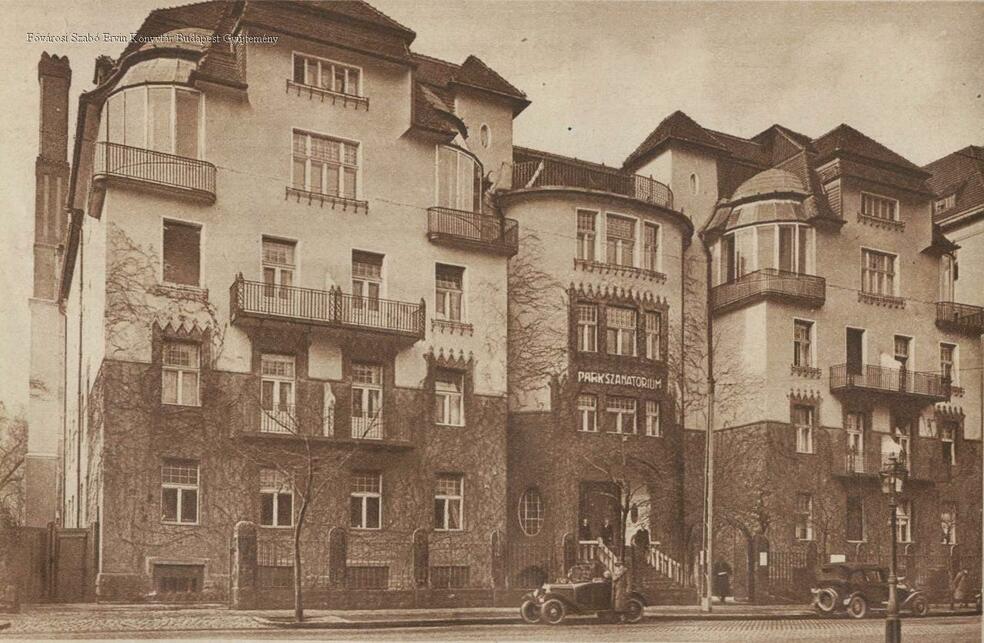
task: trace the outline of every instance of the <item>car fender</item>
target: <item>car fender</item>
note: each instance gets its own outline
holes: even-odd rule
[[[905,608],[917,597],[926,595],[922,590],[912,590],[909,594],[901,604],[900,607]]]
[[[637,591],[632,591],[628,593],[628,598],[632,599],[633,598],[641,602],[644,607],[649,606],[649,602],[643,594]]]
[[[867,603],[868,600],[863,591],[855,590],[845,597],[842,602],[843,605],[848,605],[855,596],[861,596]]]
[[[836,611],[841,603],[839,592],[833,587],[823,587],[819,588],[813,589],[811,591],[814,597],[813,603],[821,612],[828,613],[825,609],[820,606],[820,599],[821,595],[830,595],[831,599],[829,612]]]
[[[567,608],[579,611],[576,605],[565,596],[551,592],[546,592],[540,596],[538,600],[541,604],[553,599],[557,600],[563,603]]]

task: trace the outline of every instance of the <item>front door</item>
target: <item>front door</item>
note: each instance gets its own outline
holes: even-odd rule
[[[621,535],[618,486],[611,482],[582,481],[580,484],[578,525],[582,525],[584,520],[587,519],[587,531],[592,541],[602,537],[611,549],[619,539]]]
[[[74,603],[84,601],[86,592],[87,530],[83,529],[55,529],[54,557],[55,561],[54,577],[55,585],[53,595],[56,602]]]
[[[864,329],[847,328],[846,335],[846,346],[847,352],[846,359],[848,375],[861,375],[863,372],[863,353]]]

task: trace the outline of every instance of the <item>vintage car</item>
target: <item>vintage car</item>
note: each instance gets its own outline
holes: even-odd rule
[[[523,621],[532,624],[540,621],[553,625],[560,624],[568,614],[588,615],[593,614],[609,621],[615,617],[612,602],[612,584],[610,578],[594,578],[580,582],[564,579],[560,582],[544,584],[541,588],[525,595],[520,610]],[[631,590],[628,594],[627,610],[622,615],[626,623],[638,623],[642,618],[646,600],[641,593]]]
[[[888,598],[888,574],[886,569],[877,565],[850,563],[833,563],[822,566],[815,587],[811,589],[813,596],[813,606],[820,614],[830,615],[844,611],[853,618],[863,618],[873,609],[885,609]],[[905,611],[917,616],[925,616],[929,610],[929,603],[923,592],[907,585],[901,578],[897,586],[897,598],[900,612]]]

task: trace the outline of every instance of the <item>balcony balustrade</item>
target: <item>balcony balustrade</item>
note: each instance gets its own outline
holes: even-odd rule
[[[830,390],[835,393],[878,393],[928,402],[944,402],[950,399],[950,384],[938,373],[921,372],[904,369],[870,365],[851,365],[843,364],[830,367]]]
[[[238,423],[243,435],[258,438],[271,437],[312,439],[316,442],[327,444],[343,444],[353,448],[405,448],[412,447],[410,424],[395,416],[385,423],[383,413],[359,416],[337,415],[342,412],[340,408],[329,407],[329,411],[324,411],[319,403],[312,401],[306,404],[274,404],[262,403],[258,398],[247,396],[241,402],[242,416]],[[324,392],[314,388],[310,382],[298,381],[298,394],[310,400],[320,400]]]
[[[769,299],[814,307],[822,306],[825,302],[825,279],[817,276],[783,271],[770,268],[765,268],[743,275],[735,280],[712,287],[711,302],[712,311],[717,314],[738,308],[744,305],[765,299]]]
[[[442,207],[433,207],[428,209],[428,237],[432,242],[461,247],[472,248],[506,256],[514,256],[518,250],[518,222],[512,219]]]
[[[984,334],[984,307],[953,302],[938,302],[936,306],[936,325],[942,329],[969,333],[975,335]]]
[[[673,209],[673,193],[667,185],[653,179],[612,169],[586,166],[581,164],[554,159],[540,160],[513,164],[512,185],[513,189],[549,187],[562,187],[586,189],[621,195],[669,209]]]
[[[215,201],[215,165],[205,161],[142,148],[107,142],[97,142],[95,146],[93,166],[93,180],[119,180],[185,195],[211,203]]]

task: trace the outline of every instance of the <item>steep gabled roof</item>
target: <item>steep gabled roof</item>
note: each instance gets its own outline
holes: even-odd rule
[[[501,94],[528,104],[525,93],[521,91],[511,84],[477,57],[470,54],[454,75],[452,82]]]
[[[666,143],[672,140],[691,144],[721,152],[729,151],[723,144],[684,112],[678,110],[666,117],[632,153],[628,156],[623,164],[623,168],[631,171],[643,164]]]
[[[913,163],[880,143],[845,124],[842,124],[812,142],[817,152],[817,162],[822,163],[842,154],[857,156],[867,160],[889,165],[902,170],[925,176],[925,172]]]
[[[984,147],[971,145],[930,163],[922,168],[933,175],[926,181],[938,197],[955,196],[955,204],[949,208],[933,215],[935,220],[944,219],[952,214],[978,208],[984,208]]]

